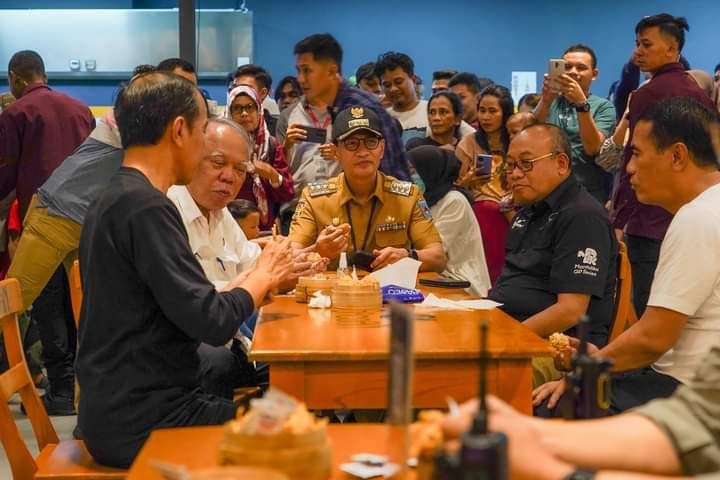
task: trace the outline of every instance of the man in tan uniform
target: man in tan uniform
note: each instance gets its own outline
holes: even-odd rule
[[[333,125],[333,140],[337,147],[337,157],[344,173],[326,181],[309,184],[304,190],[293,217],[289,235],[294,247],[300,248],[315,244],[317,253],[334,261],[344,251],[348,251],[351,264],[355,260],[359,267],[364,251],[372,269],[378,269],[409,256],[422,262],[421,269],[440,272],[444,270],[446,261],[440,237],[433,224],[431,213],[417,186],[385,175],[377,170],[385,149],[380,121],[374,112],[361,106],[355,106],[340,112]]]

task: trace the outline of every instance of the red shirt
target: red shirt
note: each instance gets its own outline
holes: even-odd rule
[[[34,83],[25,88],[21,98],[0,113],[0,198],[4,197],[14,189],[20,205],[20,215],[23,219],[32,196],[64,159],[72,153],[86,138],[95,126],[95,121],[87,105],[66,95],[52,90],[45,84]]]
[[[639,203],[636,196],[629,183],[629,178],[626,168],[632,154],[631,150],[633,131],[640,117],[650,105],[668,98],[685,96],[690,97],[709,107],[714,108],[712,101],[709,97],[685,71],[683,66],[679,63],[670,63],[662,67],[655,73],[649,82],[635,91],[630,102],[629,111],[629,128],[630,134],[620,167],[618,185],[614,193],[613,201],[614,213],[612,220],[615,228],[623,229],[628,234],[662,241],[673,216],[661,207],[643,204]]]

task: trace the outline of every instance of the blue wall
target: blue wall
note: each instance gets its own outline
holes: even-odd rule
[[[387,1],[375,0],[315,0],[247,0],[247,6],[255,13],[255,62],[267,66],[275,79],[294,72],[292,49],[296,41],[311,33],[328,31],[338,38],[345,50],[344,73],[349,76],[361,64],[388,50],[404,51],[414,58],[417,72],[428,84],[433,70],[446,67],[472,71],[509,86],[511,70],[536,70],[539,78],[546,69],[548,58],[559,56],[567,45],[579,42],[592,46],[597,51],[601,73],[593,88],[596,93],[604,96],[630,54],[634,44],[634,25],[643,16],[665,11],[688,18],[691,29],[688,34],[684,53],[694,67],[710,71],[720,60],[720,37],[717,32],[717,20],[720,16],[720,0],[627,0],[612,2],[598,1],[580,2],[568,0],[444,0]],[[178,4],[171,0],[1,0],[2,8],[169,8]],[[56,87],[93,104],[110,104],[115,87],[111,84],[55,84]],[[229,0],[198,0],[199,8],[234,8],[240,2]],[[224,87],[208,84],[211,94],[223,103]]]

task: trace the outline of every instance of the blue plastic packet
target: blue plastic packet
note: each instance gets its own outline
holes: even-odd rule
[[[383,303],[387,303],[393,300],[405,303],[416,303],[424,301],[424,295],[418,290],[405,288],[395,285],[390,284],[382,287],[382,291]]]

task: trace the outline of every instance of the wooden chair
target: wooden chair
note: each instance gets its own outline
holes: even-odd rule
[[[24,355],[17,317],[17,313],[22,310],[22,304],[19,284],[16,279],[8,279],[0,282],[0,319],[8,359],[9,369],[0,375],[0,437],[15,480],[48,479],[93,479],[104,480],[125,478],[126,471],[103,467],[95,463],[81,440],[60,441],[33,384]],[[8,402],[14,393],[19,393],[37,441],[40,452],[35,460],[26,446],[14,420]]]
[[[608,342],[612,341],[616,338],[627,328],[637,321],[637,317],[632,300],[632,282],[631,267],[627,252],[627,248],[624,242],[619,242],[618,255],[618,275],[616,287],[615,304],[615,312],[610,331]]]
[[[76,327],[79,328],[80,311],[82,303],[83,294],[82,289],[79,265],[79,261],[75,260],[72,265],[69,275],[69,285],[72,309]]]

